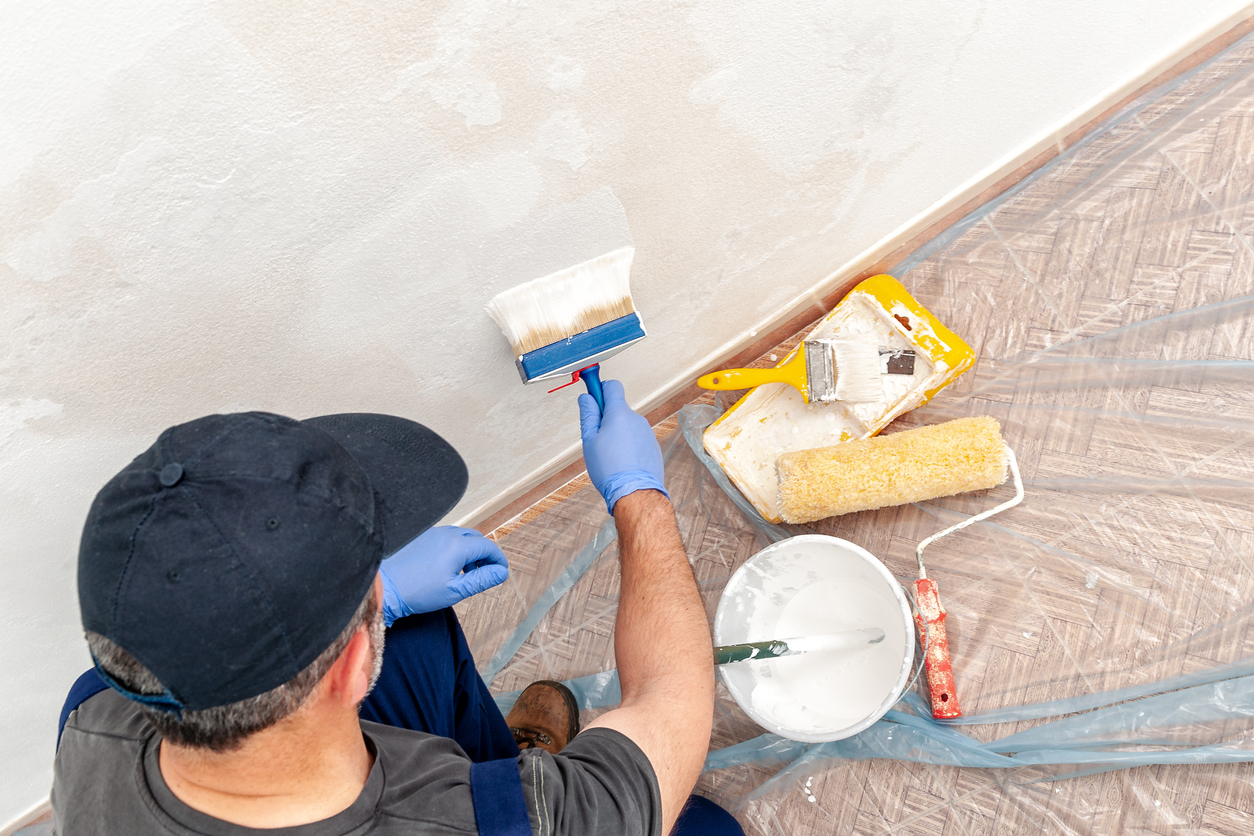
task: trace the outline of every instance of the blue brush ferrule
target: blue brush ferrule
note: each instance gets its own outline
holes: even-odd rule
[[[565,376],[593,363],[599,362],[646,336],[638,313],[632,313],[560,341],[524,354],[515,360],[523,382],[529,382]]]

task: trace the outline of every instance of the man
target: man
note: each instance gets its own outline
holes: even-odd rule
[[[737,833],[735,821],[706,801],[688,798],[707,751],[713,700],[712,654],[706,620],[663,484],[662,456],[649,425],[626,404],[621,383],[606,381],[604,415],[587,394],[579,399],[587,471],[616,520],[620,541],[622,590],[614,637],[623,701],[579,733],[577,710],[567,689],[551,681],[531,685],[505,720],[476,672],[451,604],[505,579],[506,560],[496,545],[466,528],[428,528],[456,504],[467,484],[466,467],[450,445],[421,425],[389,416],[349,414],[297,421],[263,413],[212,416],[171,428],[100,491],[86,520],[79,557],[79,594],[85,632],[97,667],[76,682],[62,715],[53,791],[54,821],[58,834],[241,834],[259,831],[304,836],[419,833],[546,834],[668,833],[684,810],[677,832]]]

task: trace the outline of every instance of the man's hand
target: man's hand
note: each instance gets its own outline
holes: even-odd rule
[[[663,483],[664,475],[662,454],[652,429],[644,418],[633,411],[626,401],[622,382],[607,379],[603,384],[605,408],[603,415],[592,396],[585,393],[579,396],[580,424],[584,458],[590,480],[604,498],[611,515],[619,499],[637,490],[656,490],[667,496]]]
[[[384,621],[388,626],[401,617],[442,609],[503,582],[508,577],[508,560],[498,545],[475,530],[451,526],[441,526],[429,529],[383,561],[380,567],[384,591],[383,604]]]

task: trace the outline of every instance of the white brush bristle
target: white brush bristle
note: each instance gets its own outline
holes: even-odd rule
[[[835,392],[836,399],[849,402],[871,402],[880,400],[884,395],[880,376],[881,363],[877,346],[854,340],[832,340],[831,344],[833,352],[836,372]]]
[[[500,293],[487,304],[486,310],[504,333],[516,355],[522,355],[634,312],[630,294],[629,279],[634,247],[624,247]]]

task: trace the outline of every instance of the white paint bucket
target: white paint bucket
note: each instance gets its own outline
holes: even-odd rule
[[[733,574],[724,591],[715,616],[713,631],[716,646],[878,627],[886,633],[884,641],[855,650],[821,651],[765,660],[751,660],[723,665],[719,669],[734,699],[749,716],[765,729],[796,741],[819,742],[843,739],[866,729],[894,706],[906,686],[914,658],[914,628],[910,606],[900,585],[882,563],[865,549],[839,538],[822,535],[803,535],[775,543],[752,557]]]

